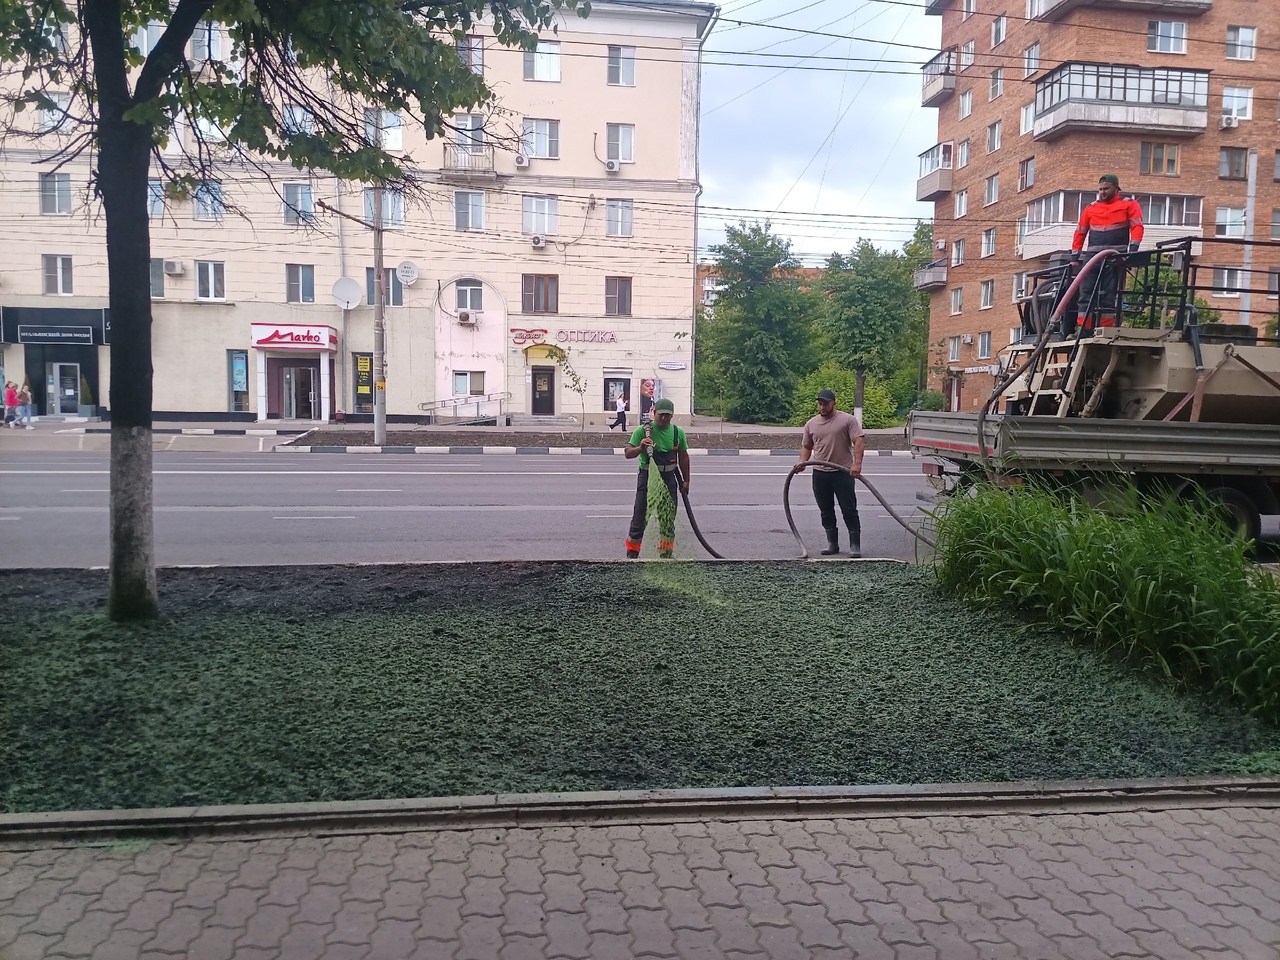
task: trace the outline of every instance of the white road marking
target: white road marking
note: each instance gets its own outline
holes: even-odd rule
[[[586,519],[629,519],[631,515],[627,514],[628,515],[587,515]]]
[[[356,516],[310,516],[293,515],[289,516],[276,516],[271,519],[275,520],[343,520],[356,519]]]
[[[109,493],[110,491],[106,489],[66,489],[61,491],[61,493],[74,493],[78,494],[89,493]]]
[[[386,493],[395,492],[395,493],[404,492],[400,489],[385,488],[339,488],[334,492],[370,493]]]

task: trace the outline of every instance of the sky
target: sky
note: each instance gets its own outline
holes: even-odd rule
[[[931,218],[933,205],[914,201],[919,154],[935,144],[936,108],[921,107],[921,66],[938,48],[941,18],[925,16],[921,7],[870,0],[722,0],[721,19],[705,43],[701,114],[702,258],[709,258],[706,247],[722,240],[724,220],[772,219],[776,233],[793,239],[793,252],[807,263],[818,263],[834,251],[850,251],[861,236],[883,247],[898,247],[911,236],[915,218]],[[794,31],[817,31],[831,36],[818,36]]]

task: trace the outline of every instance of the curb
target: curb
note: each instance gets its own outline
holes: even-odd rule
[[[307,430],[234,428],[152,428],[152,433],[156,435],[232,436],[300,436],[311,431]],[[90,427],[92,428],[75,428],[58,432],[72,435],[87,434],[111,434],[111,428]]]
[[[278,445],[273,450],[278,453],[343,454],[445,454],[558,455],[580,455],[623,456],[625,451],[622,447],[610,448],[490,446],[334,446]],[[694,448],[689,451],[690,456],[797,457],[801,451],[793,449],[722,449]],[[913,457],[912,451],[896,450],[866,450],[866,457]]]
[[[77,841],[143,836],[269,835],[402,832],[432,830],[628,823],[664,823],[714,820],[903,817],[1086,814],[1234,806],[1280,808],[1280,778],[1208,778],[957,784],[737,788],[494,795],[413,799],[12,814],[0,815],[0,842]]]

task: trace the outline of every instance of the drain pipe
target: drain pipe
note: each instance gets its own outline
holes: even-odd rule
[[[1242,268],[1243,289],[1241,295],[1239,316],[1242,322],[1252,325],[1251,314],[1251,294],[1252,286],[1253,240],[1255,228],[1257,182],[1257,151],[1255,147],[1249,147],[1247,159],[1247,194],[1244,221],[1244,246]]]
[[[337,410],[339,401],[345,415],[348,395],[347,372],[350,366],[347,351],[347,337],[349,310],[345,306],[341,310],[341,317],[338,348],[338,368],[337,385],[339,400],[334,402]],[[335,207],[339,214],[337,222],[338,242],[339,277],[346,277],[345,236],[342,195],[342,180],[335,176]],[[326,80],[330,102],[335,99],[335,92],[331,78]]]

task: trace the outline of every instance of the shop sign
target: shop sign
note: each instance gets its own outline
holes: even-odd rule
[[[548,330],[542,329],[510,328],[510,332],[514,344],[518,345],[543,343],[548,335]]]
[[[966,374],[988,374],[995,375],[999,373],[999,366],[995,364],[991,365],[965,367],[962,372]]]
[[[321,351],[335,350],[337,342],[336,330],[330,326],[252,324],[251,329],[252,345],[258,349],[269,349]]]
[[[89,345],[93,344],[93,327],[85,326],[17,325],[17,343],[39,343],[80,344]]]
[[[111,326],[109,312],[105,309],[49,307],[16,307],[2,306],[0,310],[0,342],[42,344],[110,345]],[[84,330],[89,330],[89,337],[85,336]]]
[[[684,370],[688,367],[684,361],[660,361],[657,365],[658,369],[672,371]]]
[[[587,343],[617,343],[617,337],[616,332],[607,330],[558,330],[556,336],[557,341],[561,343],[572,343],[576,342]]]

